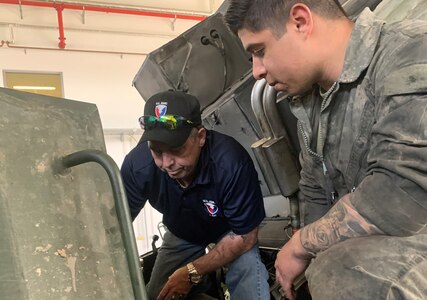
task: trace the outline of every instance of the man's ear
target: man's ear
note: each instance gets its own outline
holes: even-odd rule
[[[293,5],[290,11],[288,22],[290,26],[290,29],[303,34],[305,36],[309,35],[312,31],[313,25],[313,19],[311,11],[309,7],[302,3],[298,3]]]
[[[203,126],[202,128],[198,129],[198,134],[199,146],[202,147],[203,147],[206,141],[206,130]]]

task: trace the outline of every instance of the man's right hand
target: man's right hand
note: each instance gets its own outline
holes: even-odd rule
[[[187,295],[191,289],[193,285],[189,281],[188,271],[186,265],[176,270],[169,278],[167,282],[161,291],[157,299],[158,300],[168,300],[172,299],[177,300],[181,299]]]
[[[295,300],[295,292],[292,288],[292,284],[296,277],[305,271],[311,260],[312,255],[305,250],[302,245],[300,239],[300,231],[297,231],[290,240],[284,246],[279,252],[277,256],[275,264],[276,272],[276,279],[280,284],[287,299]]]

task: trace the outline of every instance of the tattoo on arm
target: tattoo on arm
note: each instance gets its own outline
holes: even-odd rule
[[[245,242],[246,242],[248,238],[247,234],[239,235],[235,234],[234,232],[230,231],[227,235],[232,239],[234,240],[237,237],[243,238],[241,239]]]
[[[353,237],[367,236],[377,234],[383,234],[383,232],[377,227],[361,216],[354,208],[350,201],[350,194],[347,194],[331,208],[329,212],[325,216],[311,224],[308,225],[301,229],[301,241],[304,248],[311,253],[316,253],[327,249],[331,246],[337,243]]]
[[[230,231],[227,235],[232,239],[235,239],[236,235],[237,236],[234,232]]]

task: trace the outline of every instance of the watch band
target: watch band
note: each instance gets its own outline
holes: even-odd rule
[[[195,267],[192,262],[191,262],[187,264],[187,268],[189,273],[193,273],[192,272],[196,271],[197,274],[197,271]]]
[[[200,275],[192,262],[191,262],[187,264],[187,268],[189,276],[189,281],[193,284],[199,284],[202,279],[202,275]]]

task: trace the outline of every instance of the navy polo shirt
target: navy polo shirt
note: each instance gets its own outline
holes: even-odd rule
[[[190,242],[203,245],[218,241],[225,233],[232,231],[239,235],[248,233],[258,226],[265,217],[264,204],[257,173],[250,157],[244,148],[233,138],[214,131],[207,130],[207,138],[202,150],[196,170],[196,176],[190,186],[184,189],[174,180],[156,166],[146,142],[140,143],[126,156],[121,169],[132,219],[135,218],[148,200],[153,207],[163,214],[163,222],[173,234]]]

